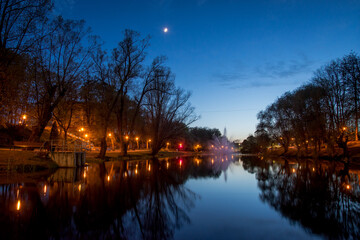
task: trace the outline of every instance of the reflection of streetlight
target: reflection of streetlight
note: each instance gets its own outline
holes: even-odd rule
[[[19,211],[21,207],[21,203],[19,199],[17,202],[17,208],[16,206],[17,211]]]

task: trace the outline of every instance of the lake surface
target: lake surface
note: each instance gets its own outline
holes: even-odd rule
[[[0,223],[1,239],[129,239],[329,239],[360,239],[360,210],[359,171],[347,168],[338,163],[304,161],[300,162],[283,159],[263,159],[235,155],[231,156],[195,157],[157,160],[118,162],[107,162],[103,164],[91,164],[84,168],[72,169],[60,169],[53,173],[37,174],[36,179],[32,179],[19,177],[19,181],[9,173],[0,177]]]

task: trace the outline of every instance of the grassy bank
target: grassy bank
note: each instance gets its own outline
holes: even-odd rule
[[[0,172],[9,171],[20,172],[24,173],[40,171],[47,169],[55,169],[58,167],[57,164],[50,159],[45,157],[39,157],[36,151],[27,151],[2,149],[0,152]],[[137,151],[129,151],[127,156],[123,156],[120,151],[108,151],[106,154],[106,161],[138,160],[144,160],[153,158],[150,151],[141,150]],[[155,156],[158,158],[171,158],[181,156],[190,156],[194,155],[199,154],[194,152],[176,151],[161,151]],[[86,153],[86,163],[98,163],[104,160],[97,158],[99,152],[93,151]]]
[[[299,151],[296,147],[290,147],[286,153],[284,153],[284,149],[280,148],[269,150],[265,153],[266,155],[274,157],[278,156],[282,156],[292,158],[311,158],[316,157],[324,159],[330,159],[334,158],[337,159],[341,159],[343,155],[343,149],[336,147],[335,148],[335,152],[332,153],[330,150],[325,147],[321,148],[320,152],[316,154],[315,156],[313,148],[309,148],[307,152],[303,150],[303,149]],[[360,142],[358,142],[352,141],[348,143],[348,149],[351,162],[360,164]]]
[[[58,167],[55,163],[48,158],[39,157],[36,152],[30,151],[5,150],[4,150],[0,150],[0,171],[8,171],[23,172],[23,173],[39,171],[49,169],[54,169]]]

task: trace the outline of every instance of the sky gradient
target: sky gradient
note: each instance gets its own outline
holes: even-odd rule
[[[222,131],[226,126],[228,137],[233,140],[246,138],[250,134],[254,132],[257,122],[256,114],[274,101],[285,92],[293,90],[310,80],[315,70],[332,60],[354,51],[360,54],[360,1],[354,0],[331,1],[281,0],[257,1],[214,0],[58,0],[55,5],[54,14],[73,19],[84,19],[95,35],[99,35],[105,43],[104,49],[112,50],[122,38],[123,30],[128,29],[136,30],[144,36],[151,35],[151,45],[147,52],[149,63],[155,56],[164,55],[168,57],[167,64],[176,75],[176,84],[192,92],[191,103],[201,118],[191,126],[217,128]],[[170,29],[167,33],[162,32],[163,27]]]

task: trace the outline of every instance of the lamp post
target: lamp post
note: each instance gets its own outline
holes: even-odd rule
[[[151,139],[150,138],[147,142],[147,147],[145,148],[149,149],[149,144],[151,143]]]
[[[113,152],[115,150],[114,146],[114,142],[112,136],[112,135],[110,132],[108,135],[111,141],[112,147]]]
[[[128,145],[129,136],[127,134],[125,137],[125,141],[123,143],[123,152],[125,156],[127,155]]]
[[[139,137],[137,137],[135,138],[137,145],[137,149],[139,149]]]

